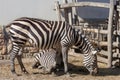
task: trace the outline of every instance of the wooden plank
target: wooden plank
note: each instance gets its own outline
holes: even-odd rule
[[[78,20],[77,12],[77,8],[76,7],[72,7],[72,14],[73,12],[72,16],[73,20],[73,25],[78,25],[79,21]],[[77,1],[75,0],[71,1],[74,3]]]
[[[85,28],[87,29],[83,28],[84,32],[85,31],[96,33],[103,34],[108,34],[108,30],[101,30],[95,29]]]
[[[120,49],[119,46],[118,46],[118,48],[116,48],[116,52],[115,53],[113,53],[113,59],[115,59],[115,58],[118,59],[118,62],[120,67],[120,59],[119,58],[120,58],[120,53],[119,52],[120,52]],[[117,30],[119,30],[119,17],[120,15],[119,14],[120,12],[118,10],[115,9],[116,10],[116,18],[115,18],[115,23],[117,27]],[[120,41],[119,37],[118,36],[116,37],[116,43],[117,43],[117,45],[119,45],[120,42],[119,41]],[[120,5],[120,0],[116,0],[116,4],[117,6]],[[116,65],[117,62],[114,64],[113,64],[114,66],[118,66]],[[113,62],[112,62],[113,63]]]
[[[120,11],[120,5],[118,5],[117,8],[118,11]]]
[[[107,63],[108,62],[107,58],[101,57],[102,56],[97,56],[97,60],[98,62]]]
[[[115,67],[118,66],[116,67],[120,66],[119,61],[119,59],[115,60],[112,62],[113,67]]]
[[[94,44],[97,44],[102,47],[103,46],[108,46],[108,42],[104,41],[97,42],[99,41],[93,41]],[[92,42],[92,41],[91,40],[91,42]]]
[[[59,21],[61,21],[61,14],[59,13],[61,13],[59,5],[59,2],[57,0],[55,3],[55,8],[58,20]]]
[[[113,25],[113,21],[114,9],[114,0],[110,0],[110,7],[109,14],[108,27],[108,65],[107,65],[109,68],[112,67],[112,46],[113,48],[112,43],[112,38],[113,28],[112,30]]]
[[[109,8],[109,3],[105,3],[95,2],[75,2],[77,3],[73,3],[61,4],[60,7],[61,9],[73,7],[83,7],[87,6],[98,7],[105,8]]]
[[[89,28],[90,27],[86,28],[82,27],[82,28],[79,26],[73,26],[74,28],[79,29],[85,31],[96,33],[103,34],[108,34],[108,30],[97,29]],[[116,31],[115,29],[113,32],[114,35],[116,35]],[[117,31],[119,34],[120,32],[120,31]]]
[[[105,56],[107,57],[108,56],[108,52],[107,51],[101,50],[98,55]]]
[[[114,53],[113,56],[113,58],[120,58],[120,53]]]
[[[68,1],[67,0],[63,0],[63,3],[68,3]]]
[[[69,9],[64,9],[64,17],[65,21],[69,23],[68,10]],[[67,0],[63,0],[63,3],[66,4],[69,2]]]
[[[100,42],[96,41],[92,41],[92,40],[90,41],[94,44],[97,44],[102,47],[104,46],[108,46],[108,42],[106,41],[98,41]],[[118,42],[113,42],[113,45],[112,43],[113,48],[118,47],[119,47],[117,43]],[[73,46],[73,48],[77,48],[75,47]]]
[[[72,8],[69,8],[68,15],[69,24],[72,25],[73,24],[72,21],[73,23],[72,19],[73,21],[72,16]]]

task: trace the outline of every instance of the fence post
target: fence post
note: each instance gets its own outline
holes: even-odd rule
[[[68,15],[69,11],[68,13],[68,8],[65,8],[64,11],[64,17],[65,21],[69,23],[69,19]],[[63,3],[66,4],[69,2],[67,0],[63,0]]]
[[[59,21],[61,21],[61,16],[60,12],[61,14],[59,3],[57,0],[55,3],[55,8],[58,20]]]
[[[113,27],[113,21],[114,7],[114,0],[110,0],[110,4],[109,8],[110,6],[109,10],[109,14],[108,27],[108,38],[107,36],[108,40],[108,66],[109,68],[112,67],[112,57],[113,53],[112,55],[112,50],[113,44],[112,46],[112,41]]]

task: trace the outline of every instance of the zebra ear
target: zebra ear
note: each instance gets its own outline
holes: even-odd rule
[[[98,51],[92,51],[92,53],[94,56],[97,52]]]

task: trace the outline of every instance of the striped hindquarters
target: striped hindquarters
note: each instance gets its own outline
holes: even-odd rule
[[[42,49],[48,49],[56,45],[57,44],[59,44],[62,37],[63,38],[65,35],[65,33],[63,32],[65,28],[66,25],[65,22],[59,21],[49,21],[33,18],[21,18],[19,19],[18,19],[14,21],[10,24],[10,35],[13,43],[17,45],[23,45],[28,41],[34,46],[38,47]]]

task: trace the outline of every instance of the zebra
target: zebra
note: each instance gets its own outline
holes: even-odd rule
[[[45,74],[46,73],[51,73],[53,69],[54,70],[56,67],[56,57],[57,53],[56,50],[52,49],[47,49],[49,50],[43,50],[39,52],[34,54],[34,58],[35,64],[33,66],[37,63],[41,64],[37,67],[39,68],[42,68]]]
[[[26,42],[30,40],[31,44],[33,44],[34,47],[36,47],[36,49],[46,50],[51,48],[55,48],[58,45],[60,45],[62,54],[62,57],[64,65],[64,72],[65,74],[69,74],[68,69],[68,49],[73,46],[74,46],[78,47],[82,52],[83,50],[84,56],[84,63],[87,68],[90,72],[90,74],[94,73],[95,75],[98,71],[97,62],[96,54],[97,52],[88,39],[88,38],[85,37],[80,30],[77,30],[67,23],[68,22],[62,21],[51,21],[39,19],[26,17],[21,17],[23,18],[19,18],[13,21],[5,27],[6,29],[3,29],[3,33],[5,33],[6,30],[7,28],[8,29],[6,33],[10,36],[10,40],[12,41],[12,48],[10,53],[10,57],[11,69],[12,74],[17,74],[15,70],[15,64],[14,59],[17,58],[21,68],[22,72],[27,73],[28,73],[25,68],[21,59],[21,56],[17,56],[19,50],[24,48]],[[7,40],[5,39],[6,40],[5,42],[7,43]],[[6,36],[5,34],[4,37]]]
[[[62,60],[62,56],[60,51],[54,48],[54,49],[43,50],[41,51],[40,49],[40,52],[34,53],[34,61],[32,67],[33,69],[37,69],[35,68],[39,69],[43,69],[43,73],[54,73],[56,71],[62,70],[63,63]]]

